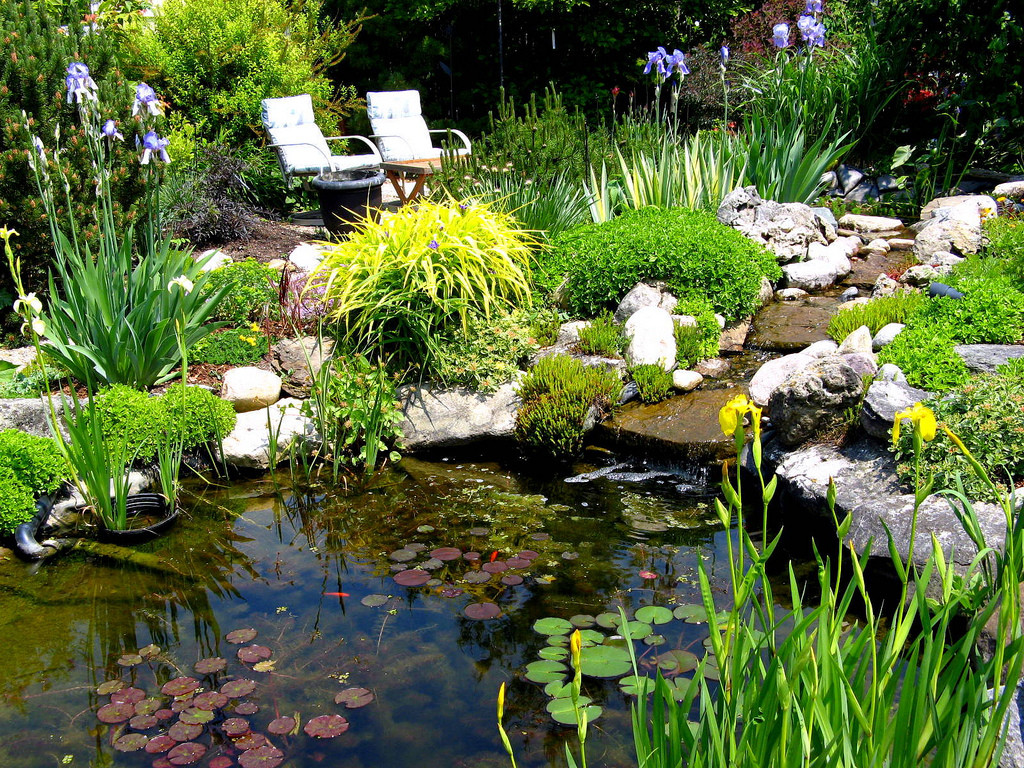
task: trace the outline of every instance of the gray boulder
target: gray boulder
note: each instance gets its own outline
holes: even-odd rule
[[[802,353],[797,353],[770,360],[760,367],[751,380],[748,386],[750,397],[757,405],[762,407],[767,405],[774,391],[792,375],[815,362],[816,358]]]
[[[847,213],[839,219],[839,228],[851,231],[864,236],[868,239],[875,239],[884,233],[899,232],[904,228],[903,222],[899,219],[888,217],[861,215]]]
[[[946,210],[937,211],[915,238],[914,253],[920,263],[928,263],[930,257],[937,252],[948,252],[962,256],[977,253],[982,247],[984,240],[982,226],[983,212],[996,211],[995,201],[990,196],[981,195],[970,198]]]
[[[629,341],[625,354],[626,359],[632,365],[659,364],[668,372],[675,366],[676,346],[674,331],[674,324],[671,314],[664,309],[653,306],[646,306],[640,308],[629,317],[624,326],[624,333]]]
[[[866,432],[873,437],[885,441],[890,440],[895,414],[910,407],[915,403],[925,401],[931,396],[929,392],[912,387],[906,383],[905,376],[903,381],[880,380],[872,382],[865,397],[861,414],[861,424]]]
[[[872,350],[877,351],[889,344],[906,328],[905,324],[897,323],[893,322],[883,326],[875,335],[872,339]]]
[[[958,345],[953,348],[971,371],[977,373],[991,373],[1011,359],[1024,357],[1024,345],[1008,345],[973,344],[969,345]]]
[[[787,287],[810,291],[816,290],[830,286],[840,279],[840,273],[832,263],[826,260],[810,260],[782,265],[783,280]]]
[[[1007,197],[1017,199],[1024,197],[1024,180],[1017,180],[1000,183],[992,190],[992,197],[996,198],[1003,197]]]
[[[0,399],[0,429],[16,429],[40,437],[52,437],[49,425],[50,404],[46,397],[36,398]],[[53,406],[59,423],[63,424],[62,420],[63,408],[63,398],[56,395],[53,399]]]
[[[844,417],[844,412],[858,404],[863,390],[862,378],[856,370],[840,357],[829,357],[820,359],[791,376],[772,392],[768,406],[777,437],[784,446],[793,447],[801,444],[822,430],[838,425]]]
[[[320,371],[325,361],[329,359],[333,352],[335,344],[333,340],[326,337],[319,341],[316,337],[309,336],[296,339],[283,339],[274,344],[270,351],[270,360],[273,370],[282,376],[282,390],[292,397],[307,397],[309,393],[312,377]]]
[[[860,326],[849,334],[840,344],[838,350],[839,354],[854,353],[859,353],[871,356],[872,352],[872,339],[870,331],[867,326]]]
[[[402,407],[403,420],[400,425],[404,436],[403,451],[411,452],[466,444],[481,440],[507,439],[512,437],[515,425],[515,417],[520,401],[514,384],[501,385],[494,393],[486,394],[463,389],[437,390],[414,387],[405,387],[399,390],[398,397]]]
[[[739,231],[745,236],[768,247],[776,256],[780,263],[787,263],[805,258],[810,243],[827,243],[817,218],[809,206],[798,203],[779,203],[769,200],[762,200],[753,185],[745,188],[733,190],[724,199],[717,212],[717,217],[720,222]]]
[[[801,354],[816,358],[830,356],[838,353],[838,344],[834,341],[830,339],[823,339],[823,340],[812,343],[801,351]]]
[[[664,284],[652,284],[641,282],[635,285],[626,295],[619,304],[614,314],[615,322],[624,323],[638,310],[643,307],[657,307],[665,310],[671,314],[678,303],[678,299],[664,288]]]
[[[269,407],[238,414],[235,427],[221,443],[222,458],[228,464],[238,469],[265,470],[287,459],[293,444],[304,450],[306,446],[320,442],[313,420],[301,414],[302,401],[289,398],[277,402]],[[273,439],[276,439],[277,455],[271,456]]]
[[[873,354],[867,354],[855,352],[841,354],[842,359],[851,367],[855,370],[862,380],[871,379],[877,374],[878,370],[877,360]]]

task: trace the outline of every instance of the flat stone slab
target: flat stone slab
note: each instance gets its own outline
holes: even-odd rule
[[[886,253],[876,252],[867,252],[871,254],[862,259],[851,259],[852,271],[839,283],[844,286],[850,286],[871,291],[879,275],[887,273],[906,264],[912,257],[905,251],[896,251],[892,250]]]
[[[424,388],[402,388],[397,395],[402,407],[403,420],[400,425],[404,435],[403,453],[467,444],[480,440],[510,439],[513,435],[516,411],[520,402],[514,384],[504,384],[491,394],[478,393],[463,389],[435,390]]]
[[[734,450],[732,440],[723,435],[718,422],[718,412],[731,398],[745,391],[739,387],[713,390],[699,390],[651,405],[634,402],[622,407],[613,418],[600,425],[592,436],[602,443],[616,447],[639,449],[651,455],[676,457],[696,461],[714,461],[731,456]]]
[[[827,338],[826,328],[838,300],[824,297],[809,297],[792,301],[772,303],[759,312],[755,317],[746,341],[746,347],[766,351],[789,352],[801,350],[813,343]]]
[[[992,373],[1000,366],[1012,359],[1024,357],[1024,345],[1004,345],[972,344],[970,345],[958,345],[953,348],[971,371],[977,373]]]

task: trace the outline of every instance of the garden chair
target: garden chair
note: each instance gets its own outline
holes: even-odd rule
[[[385,162],[439,159],[443,153],[442,148],[433,146],[430,134],[450,134],[459,138],[464,145],[454,150],[455,155],[468,155],[471,151],[470,139],[462,132],[454,129],[428,129],[422,114],[420,95],[416,90],[367,92],[367,111],[373,132],[372,138],[376,143]]]
[[[382,160],[380,153],[374,143],[365,137],[356,135],[325,137],[315,121],[311,97],[308,93],[295,96],[279,98],[270,98],[262,100],[262,120],[270,141],[269,146],[275,150],[287,189],[291,188],[293,177],[312,177],[325,172],[349,170],[379,166]],[[333,155],[327,142],[339,139],[361,141],[369,147],[369,154]]]

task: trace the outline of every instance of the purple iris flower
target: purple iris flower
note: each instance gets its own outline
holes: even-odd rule
[[[820,22],[816,21],[813,16],[803,15],[798,19],[798,27],[804,42],[810,49],[816,46],[823,47],[825,38],[825,26]]]
[[[777,48],[782,49],[789,46],[789,25],[785,23],[778,23],[773,28],[773,43]]]
[[[723,45],[720,49],[720,65],[723,70],[726,69],[728,64],[730,53],[728,46]]]
[[[430,242],[428,243],[428,247],[434,250],[435,250],[439,249],[439,245],[437,241],[435,241],[437,240],[432,238]]]
[[[124,137],[117,129],[116,122],[112,119],[108,119],[104,124],[101,131],[104,136],[111,139],[117,139],[123,141]]]
[[[160,137],[153,131],[149,131],[144,135],[142,145],[144,149],[139,163],[143,165],[148,165],[154,151],[160,160],[165,163],[169,163],[170,159],[166,151],[168,140]]]
[[[162,114],[162,110],[154,89],[144,82],[137,84],[132,114],[136,115],[145,110],[148,110],[150,114],[156,116]]]
[[[90,75],[88,66],[80,62],[73,62],[68,66],[66,76],[67,102],[71,104],[73,99],[80,104],[83,98],[96,100],[97,85]]]
[[[668,56],[667,52],[664,47],[659,46],[656,50],[648,53],[648,59],[645,67],[643,71],[645,75],[651,73],[652,68],[656,68],[658,74],[660,75],[665,71],[664,61]]]
[[[809,14],[822,13],[822,0],[806,0],[806,13]]]
[[[669,75],[673,74],[673,69],[678,73],[681,79],[686,75],[691,73],[685,61],[687,55],[677,49],[674,49],[672,56],[667,58],[666,63]]]

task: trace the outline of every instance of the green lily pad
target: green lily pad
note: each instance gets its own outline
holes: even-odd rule
[[[547,646],[539,650],[538,655],[543,659],[561,661],[566,659],[569,653],[568,649],[564,647],[551,646]]]
[[[623,693],[634,696],[647,695],[651,694],[655,688],[655,681],[649,677],[642,675],[631,675],[621,679],[619,683]]]
[[[549,713],[553,714],[560,711],[567,711],[571,712],[573,709],[573,701],[570,693],[565,696],[555,698],[546,705],[546,709]],[[592,699],[584,695],[580,695],[577,700],[579,707],[586,707],[592,703]]]
[[[705,679],[717,681],[720,680],[720,671],[716,659],[710,654],[706,655],[706,662],[704,668],[704,675]]]
[[[553,635],[546,638],[546,643],[548,646],[561,647],[567,647],[570,639],[564,635]]]
[[[656,647],[665,644],[666,640],[665,636],[660,634],[651,634],[643,639],[644,644],[651,647]]]
[[[546,684],[555,681],[560,681],[564,680],[567,673],[566,666],[561,662],[554,660],[548,660],[543,660],[532,662],[526,666],[526,679],[539,684]]]
[[[698,684],[696,678],[686,677],[678,677],[670,680],[666,680],[673,697],[678,702],[682,702],[686,697],[691,687]]]
[[[696,655],[688,651],[682,650],[670,650],[658,655],[658,665],[665,673],[675,675],[690,671],[696,668],[698,661]]]
[[[669,623],[673,618],[673,612],[669,609],[663,606],[655,606],[645,606],[637,610],[635,616],[636,620],[652,624],[659,625]]]
[[[641,640],[652,634],[653,630],[650,624],[640,621],[633,620],[628,622],[622,630],[624,634],[628,631],[629,637],[633,640]]]
[[[703,606],[691,604],[677,606],[672,613],[677,619],[681,619],[689,623],[707,623],[707,614]]]
[[[543,691],[546,695],[554,698],[558,698],[571,695],[571,689],[572,683],[559,680],[545,684]]]
[[[571,699],[555,699],[549,706],[549,707],[556,702],[568,702],[568,709],[562,709],[560,708],[553,712],[549,711],[553,719],[558,723],[563,725],[575,727],[577,724],[575,711],[573,710]],[[591,723],[598,719],[603,712],[602,707],[591,705],[593,706],[587,706],[581,711],[586,712],[587,722]],[[586,697],[581,697],[581,701],[585,698]]]
[[[584,675],[602,678],[615,678],[626,674],[632,670],[630,657],[628,651],[624,648],[605,645],[584,648],[581,653],[581,670]]]
[[[598,625],[607,629],[618,627],[621,622],[621,616],[616,612],[607,612],[597,615],[595,620]]]
[[[593,645],[601,645],[607,640],[606,636],[602,633],[592,629],[584,629],[580,631],[581,647],[587,647]]]
[[[587,614],[577,614],[570,618],[570,622],[576,627],[582,629],[588,628],[594,625],[596,620],[594,616]]]
[[[563,635],[567,634],[573,630],[572,624],[567,620],[555,617],[547,617],[538,620],[533,624],[533,629],[540,634],[545,635]]]

